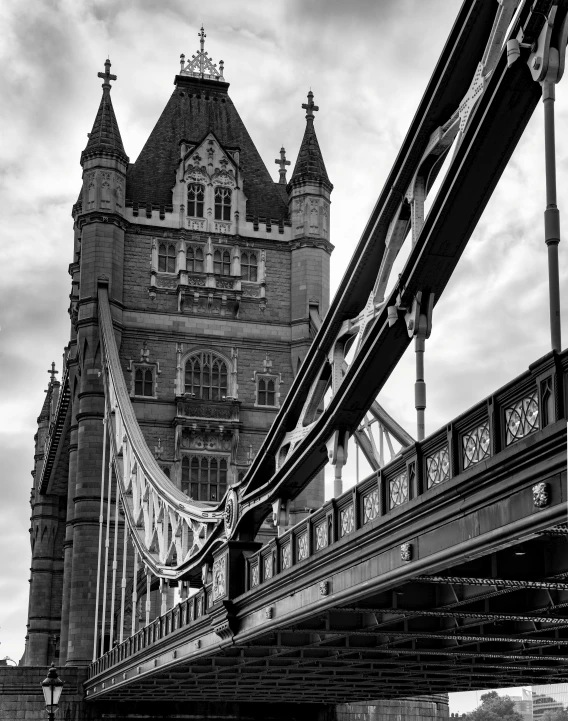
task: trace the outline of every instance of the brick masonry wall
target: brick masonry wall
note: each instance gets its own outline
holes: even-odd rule
[[[44,721],[47,717],[41,683],[47,677],[47,670],[44,666],[16,667],[0,666],[0,721]],[[101,716],[93,716],[83,701],[82,683],[86,678],[86,670],[75,668],[67,668],[60,671],[60,675],[64,681],[64,688],[57,717],[63,721],[93,721]]]
[[[172,480],[179,485],[179,463],[174,466],[174,447],[175,387],[178,343],[182,346],[183,362],[193,350],[210,349],[219,353],[230,361],[232,350],[238,351],[238,394],[241,425],[237,461],[238,466],[245,466],[251,445],[253,453],[257,452],[277,410],[257,408],[255,372],[264,372],[263,362],[268,352],[272,365],[271,373],[281,375],[280,402],[284,400],[293,379],[291,360],[290,295],[290,250],[285,244],[254,243],[248,239],[238,239],[240,246],[255,249],[260,257],[261,246],[266,251],[266,309],[261,312],[259,299],[243,299],[238,318],[234,317],[233,309],[228,302],[225,315],[221,315],[215,301],[211,309],[200,303],[196,313],[189,299],[183,312],[178,311],[177,296],[173,288],[168,294],[158,291],[155,300],[151,300],[148,293],[151,275],[152,236],[145,233],[127,233],[125,238],[124,297],[124,328],[120,353],[127,386],[131,389],[133,377],[128,364],[140,361],[140,352],[145,342],[151,363],[159,363],[155,399],[133,398],[133,404],[147,443],[153,452],[160,441],[163,465],[170,467]],[[237,242],[234,238],[213,238],[213,243],[228,247]],[[177,284],[177,276],[161,274],[157,282]],[[207,235],[194,233],[189,240],[204,243]],[[166,243],[177,238],[164,238]]]

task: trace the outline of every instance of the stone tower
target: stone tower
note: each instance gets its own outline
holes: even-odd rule
[[[205,34],[201,31],[201,49],[187,64],[183,56],[172,94],[135,163],[128,162],[111,99],[110,61],[106,60],[99,108],[82,157],[83,186],[73,210],[74,244],[71,266],[71,330],[60,383],[52,376],[38,425],[32,506],[32,564],[29,627],[24,664],[82,666],[91,663],[95,633],[113,643],[107,620],[102,629],[96,613],[99,551],[102,544],[101,478],[105,472],[104,430],[105,400],[97,287],[106,285],[121,363],[132,407],[149,451],[173,484],[194,501],[217,505],[229,487],[245,474],[286,394],[329,303],[329,201],[332,188],[315,133],[313,93],[307,95],[305,133],[292,178],[287,184],[283,151],[278,183],[271,177],[230,98],[221,62],[217,68],[203,50]],[[294,523],[324,502],[322,473],[290,508],[288,522]],[[118,511],[108,536],[110,545],[124,523]],[[265,537],[276,531],[267,522],[261,532]]]

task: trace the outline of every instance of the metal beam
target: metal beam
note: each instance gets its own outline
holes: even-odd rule
[[[552,625],[558,625],[564,627],[568,622],[568,617],[537,616],[528,614],[500,613],[501,612],[488,613],[484,613],[473,611],[461,611],[423,610],[396,608],[368,608],[347,607],[343,608],[335,608],[329,609],[329,613],[363,614],[367,613],[374,614],[389,614],[411,618],[418,617],[463,618],[471,618],[483,621],[509,621],[542,623],[546,623]],[[394,618],[392,622],[397,622]]]
[[[568,583],[557,582],[553,581],[541,581],[498,579],[452,576],[419,576],[412,580],[416,582],[423,583],[450,585],[491,586],[504,589],[519,590],[533,589],[538,590],[568,590]]]

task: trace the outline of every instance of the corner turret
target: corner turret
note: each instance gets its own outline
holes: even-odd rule
[[[314,103],[311,89],[308,94],[308,102],[301,105],[306,111],[306,128],[292,176],[286,187],[289,198],[289,209],[292,226],[292,265],[291,276],[292,322],[297,325],[295,346],[292,352],[293,367],[296,372],[310,345],[315,329],[311,327],[310,314],[315,311],[322,319],[329,307],[329,259],[333,247],[329,241],[330,231],[330,196],[333,186],[329,179],[314,127],[314,112],[320,109]]]
[[[99,72],[97,76],[104,80],[102,85],[103,93],[97,114],[86,146],[81,155],[81,164],[84,170],[83,179],[82,212],[98,211],[124,213],[125,180],[129,159],[125,152],[110,95],[110,80],[116,80],[117,76],[110,73],[111,62],[107,58],[104,73]]]

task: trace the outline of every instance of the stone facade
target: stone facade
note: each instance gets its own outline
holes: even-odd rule
[[[92,661],[95,632],[106,649],[111,642],[108,615],[103,626],[96,612],[99,553],[104,541],[100,526],[105,402],[97,297],[98,284],[107,283],[122,367],[133,408],[148,447],[172,482],[193,500],[215,503],[244,476],[290,387],[315,332],[311,313],[325,314],[329,304],[329,205],[331,188],[310,115],[291,182],[274,182],[232,103],[225,80],[181,72],[175,79],[175,90],[135,164],[126,155],[111,100],[110,64],[106,63],[101,103],[82,158],[83,184],[73,209],[74,229],[70,305],[71,330],[60,380],[53,374],[38,423],[32,502],[32,563],[28,633],[22,664],[29,666],[61,665],[84,667]],[[324,501],[322,473],[290,507],[287,523],[296,522]],[[151,585],[150,614],[159,611],[157,582]],[[269,517],[261,529],[260,540],[276,532]],[[109,526],[108,543],[114,547],[115,523]],[[148,590],[143,579],[136,579],[141,596]],[[121,566],[123,550],[120,543],[116,562]],[[123,518],[119,517],[116,527],[122,534]]]

